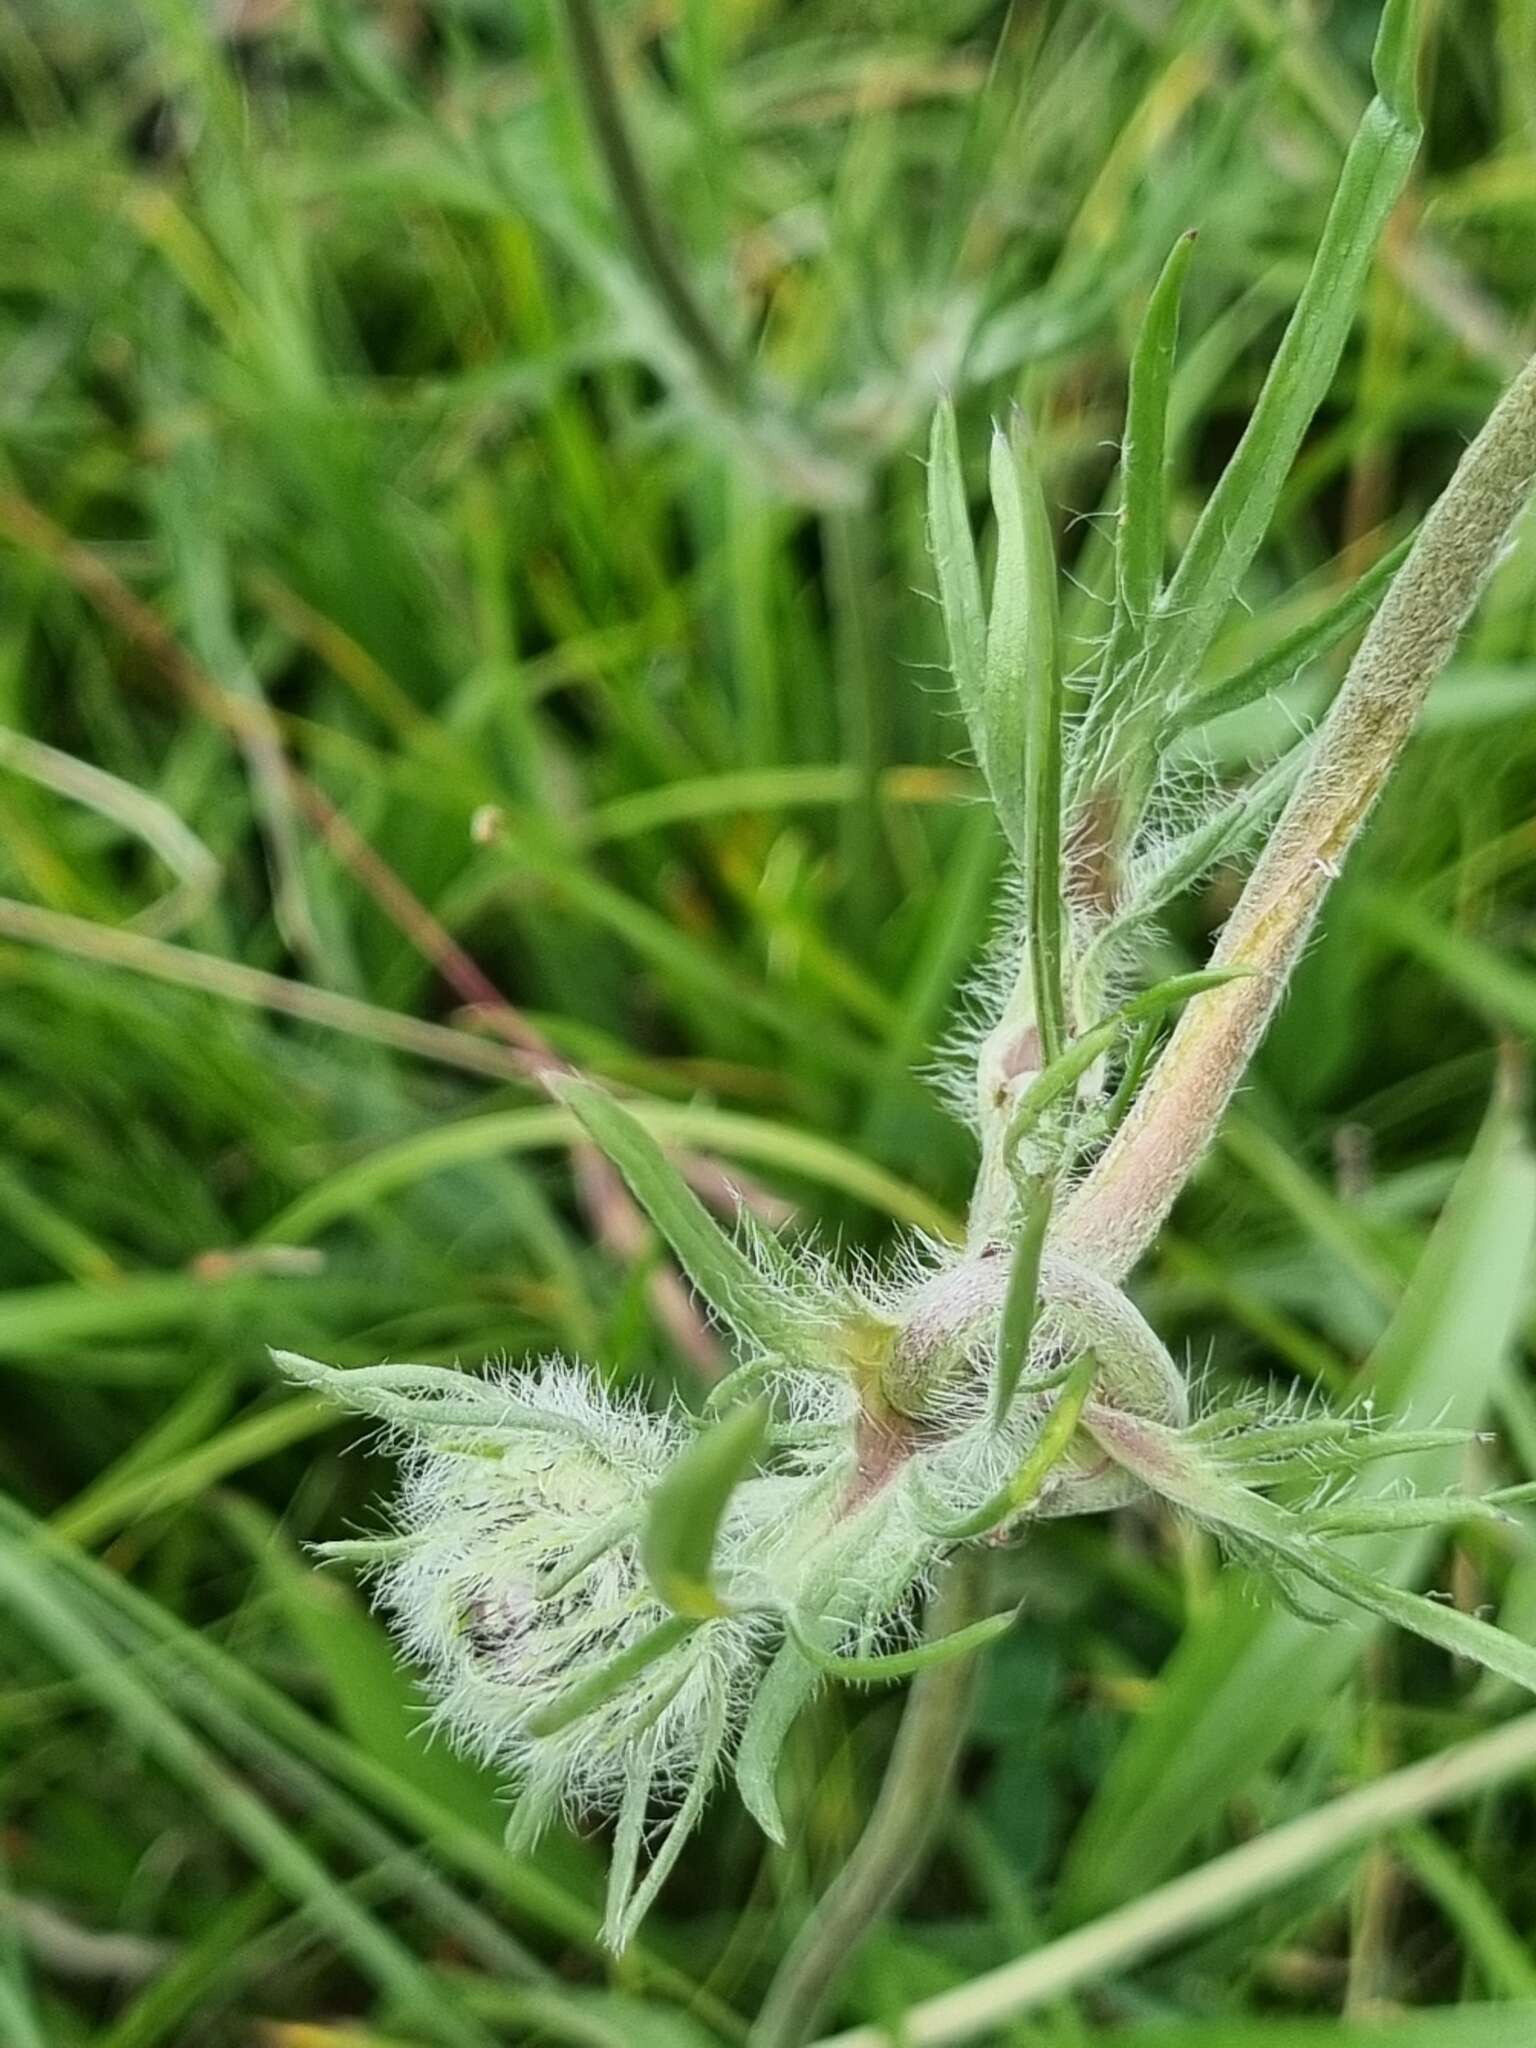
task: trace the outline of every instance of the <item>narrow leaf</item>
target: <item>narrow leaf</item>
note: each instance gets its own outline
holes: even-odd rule
[[[1118,946],[1143,933],[1164,908],[1220,863],[1242,849],[1279,810],[1309,757],[1308,742],[1294,744],[1230,802],[1162,850],[1154,865],[1132,872],[1122,905],[1096,935],[1081,962],[1080,979],[1090,986]]]
[[[643,1845],[654,1768],[650,1756],[638,1747],[631,1749],[626,1761],[625,1784],[609,1859],[605,1897],[604,1940],[615,1953],[623,1947],[622,1931],[636,1886],[639,1854]]]
[[[1048,1180],[1040,1185],[1026,1208],[1023,1225],[1014,1250],[1007,1291],[1000,1321],[994,1382],[993,1423],[999,1429],[1007,1419],[1029,1353],[1040,1305],[1039,1279],[1042,1254],[1054,1201],[1054,1184]]]
[[[1037,1499],[1047,1477],[1064,1456],[1076,1432],[1097,1372],[1097,1361],[1090,1352],[1073,1363],[1058,1398],[1044,1420],[1039,1437],[1021,1466],[989,1500],[965,1519],[946,1525],[930,1525],[933,1533],[953,1541],[980,1538],[1027,1509]]]
[[[288,1378],[315,1389],[348,1410],[409,1429],[448,1429],[462,1431],[544,1428],[566,1434],[571,1426],[520,1400],[504,1383],[451,1368],[404,1364],[340,1369],[289,1351],[272,1350],[272,1361]]]
[[[713,1584],[713,1558],[718,1531],[733,1492],[755,1465],[765,1444],[770,1410],[765,1399],[732,1410],[700,1435],[672,1465],[654,1491],[642,1544],[642,1562],[658,1596],[678,1615],[702,1621],[729,1611]]]
[[[1411,128],[1419,125],[1418,70],[1421,30],[1418,0],[1388,0],[1382,11],[1372,57],[1373,78],[1381,98],[1402,125]]]
[[[1170,737],[1235,712],[1287,685],[1356,629],[1366,624],[1406,556],[1415,537],[1411,533],[1385,554],[1340,597],[1243,668],[1207,687],[1188,686],[1176,694],[1168,708],[1166,731]]]
[[[1011,433],[994,433],[990,472],[998,535],[998,553],[988,628],[981,755],[999,818],[1024,869],[1037,1023],[1046,1060],[1056,1058],[1066,1037],[1064,1006],[1065,884],[1062,855],[1062,758],[1065,706],[1057,640],[1056,563],[1048,515],[1031,441],[1021,416],[1016,416]]]
[[[1072,1041],[1026,1089],[1015,1108],[1008,1132],[1008,1149],[1014,1154],[1045,1111],[1071,1088],[1112,1046],[1127,1026],[1157,1018],[1183,1002],[1236,978],[1231,970],[1203,970],[1167,979],[1128,1002],[1099,1024]]]
[[[1494,1672],[1536,1695],[1536,1648],[1506,1631],[1450,1605],[1397,1587],[1318,1546],[1296,1558],[1296,1564],[1319,1584],[1455,1656]]]
[[[534,1589],[536,1600],[543,1601],[553,1599],[563,1592],[592,1565],[632,1531],[637,1518],[637,1507],[627,1504],[601,1520],[559,1565],[539,1574]]]
[[[744,1805],[766,1835],[781,1846],[787,1838],[777,1794],[776,1781],[780,1757],[793,1722],[821,1683],[821,1673],[790,1639],[782,1645],[756,1691],[735,1756],[735,1778]]]
[[[981,579],[965,492],[953,404],[946,398],[934,414],[930,434],[927,480],[928,543],[937,577],[951,670],[965,716],[974,736],[980,727],[985,671],[986,619]]]
[[[591,1138],[619,1170],[634,1195],[659,1230],[700,1295],[738,1332],[770,1351],[793,1352],[800,1332],[794,1313],[784,1305],[781,1294],[710,1215],[644,1126],[605,1091],[575,1076],[564,1076],[552,1084],[558,1097],[571,1109]]]
[[[1121,490],[1116,553],[1116,611],[1099,690],[1112,698],[1116,676],[1139,654],[1142,629],[1160,589],[1166,540],[1166,479],[1168,403],[1175,359],[1181,300],[1196,237],[1193,229],[1178,239],[1150,296],[1132,357],[1121,461]]]
[[[1337,1505],[1305,1511],[1309,1531],[1332,1538],[1393,1530],[1456,1526],[1474,1521],[1507,1522],[1513,1519],[1487,1499],[1464,1494],[1410,1495],[1398,1500],[1355,1504],[1346,1500]]]
[[[686,1616],[671,1615],[595,1671],[571,1686],[567,1691],[527,1722],[529,1733],[539,1738],[552,1735],[580,1720],[620,1692],[629,1683],[688,1637],[700,1623]]]
[[[877,1684],[904,1678],[974,1653],[1001,1637],[1012,1625],[1016,1616],[1011,1609],[905,1651],[865,1656],[839,1654],[822,1648],[796,1617],[787,1614],[786,1623],[791,1638],[803,1656],[822,1673],[841,1682],[853,1684]]]
[[[608,1933],[614,1947],[620,1950],[626,1948],[676,1863],[696,1825],[715,1782],[725,1741],[727,1709],[723,1698],[716,1702],[697,1757],[688,1791],[654,1855],[644,1878]]]

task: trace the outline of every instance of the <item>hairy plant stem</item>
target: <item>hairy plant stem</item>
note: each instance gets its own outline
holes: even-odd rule
[[[1220,1118],[1281,998],[1327,891],[1394,767],[1428,689],[1448,659],[1536,484],[1536,362],[1534,358],[1505,393],[1428,517],[1364,640],[1281,819],[1224,929],[1210,964],[1245,976],[1205,996],[1187,1010],[1125,1123],[1063,1216],[1057,1245],[1118,1278],[1143,1254],[1214,1135]]]
[[[751,2048],[801,2048],[810,2038],[841,1975],[869,1929],[893,1905],[917,1869],[933,1837],[964,1743],[980,1664],[969,1657],[922,1673],[911,1686],[881,1789],[859,1842],[793,1943],[773,1981],[750,2039]],[[953,1553],[929,1606],[926,1633],[931,1640],[973,1623],[983,1611],[988,1558],[974,1549]]]

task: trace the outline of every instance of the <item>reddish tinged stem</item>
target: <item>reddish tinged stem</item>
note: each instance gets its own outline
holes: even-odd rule
[[[1531,360],[1466,452],[1383,602],[1317,739],[1311,761],[1222,933],[1211,965],[1242,970],[1246,976],[1191,1003],[1125,1123],[1065,1212],[1056,1243],[1114,1278],[1125,1274],[1144,1252],[1206,1149],[1286,986],[1330,884],[1392,770],[1429,687],[1449,657],[1536,483],[1536,364]]]

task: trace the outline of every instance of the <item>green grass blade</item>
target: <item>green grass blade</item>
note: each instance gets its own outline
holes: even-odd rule
[[[382,1809],[432,1846],[440,1857],[502,1899],[511,1910],[570,1943],[595,1953],[598,1942],[597,1920],[581,1902],[544,1873],[504,1853],[496,1838],[301,1709],[244,1661],[221,1648],[206,1632],[188,1627],[147,1596],[0,1497],[0,1522],[24,1544],[36,1544],[70,1581],[85,1588],[131,1637],[136,1631],[166,1653],[170,1668],[190,1673],[201,1701],[225,1703],[265,1740],[269,1737],[329,1779],[334,1793],[344,1789]],[[725,2031],[734,2031],[729,2012],[668,1966],[631,1955],[657,1986],[672,1986],[687,2003],[704,1999]]]
[[[493,1112],[410,1133],[344,1166],[299,1197],[263,1226],[262,1241],[307,1243],[326,1228],[434,1174],[499,1156],[566,1146],[580,1128],[570,1113],[550,1105]],[[960,1235],[959,1221],[918,1189],[829,1138],[767,1119],[718,1110],[707,1104],[639,1103],[630,1112],[658,1139],[700,1147],[786,1172],[847,1195],[883,1213],[943,1239]]]
[[[83,1617],[60,1580],[13,1541],[0,1547],[0,1601],[69,1669],[76,1671],[113,1717],[186,1787],[289,1897],[306,1906],[365,1974],[397,2000],[430,2040],[453,2044],[453,2048],[489,2048],[491,2036],[462,2009],[455,2012],[424,1969],[381,1923],[357,1906],[311,1853],[255,1794],[226,1771],[149,1687],[140,1681]]]
[[[1485,940],[1442,923],[1402,896],[1371,889],[1360,894],[1360,913],[1365,923],[1408,949],[1450,985],[1472,1009],[1496,1026],[1510,1026],[1522,1033],[1536,1035],[1536,971]]]

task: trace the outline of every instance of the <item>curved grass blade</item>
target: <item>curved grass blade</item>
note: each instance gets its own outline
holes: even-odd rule
[[[308,1242],[325,1229],[433,1175],[484,1160],[568,1146],[574,1134],[571,1114],[552,1105],[486,1113],[416,1131],[338,1169],[266,1222],[258,1236],[260,1242]],[[643,1120],[655,1136],[789,1172],[833,1189],[942,1239],[960,1235],[958,1222],[921,1193],[847,1148],[812,1133],[761,1117],[741,1115],[699,1104],[645,1103]]]
[[[309,1715],[242,1660],[226,1652],[206,1633],[182,1625],[158,1603],[0,1495],[0,1524],[23,1544],[40,1548],[69,1584],[82,1587],[112,1631],[114,1643],[132,1655],[144,1640],[163,1653],[171,1680],[185,1679],[188,1709],[206,1717],[218,1711],[217,1731],[286,1776],[301,1767],[330,1789],[328,1802],[314,1796],[312,1810],[321,1817],[329,1805],[365,1821],[360,1801],[381,1808],[414,1837],[432,1843],[434,1853],[518,1914],[587,1952],[596,1952],[601,1931],[585,1904],[543,1872],[504,1853],[499,1842],[412,1779],[407,1779],[342,1734]],[[630,1961],[656,1989],[697,2011],[729,2039],[742,2037],[739,2017],[704,1988],[659,1957],[632,1954]],[[353,1847],[381,1862],[390,1853],[357,1837]],[[470,1901],[455,1893],[460,1927]]]
[[[429,2038],[464,2048],[489,2048],[490,2034],[464,2010],[454,2010],[420,1964],[378,1920],[361,1908],[262,1800],[228,1771],[84,1617],[61,1580],[17,1542],[0,1547],[0,1599],[65,1668],[74,1670],[112,1716],[157,1759],[171,1777],[180,1781],[286,1895],[306,1907],[370,1979],[397,1999]]]

